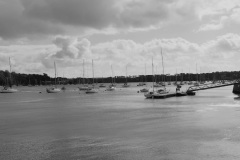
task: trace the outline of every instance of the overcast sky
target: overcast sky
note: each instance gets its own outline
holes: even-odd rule
[[[240,71],[240,0],[0,0],[0,70],[8,69],[8,57],[11,57],[12,64],[12,68],[15,72],[37,74],[46,73],[53,77],[53,63],[56,61],[59,76],[76,77],[82,76],[82,71],[83,59],[85,62],[85,75],[91,77],[91,61],[94,60],[94,68],[95,76],[99,77],[104,76],[111,76],[111,64],[115,75],[125,75],[127,65],[129,75],[145,74],[145,63],[147,67],[147,74],[151,74],[151,60],[153,56],[155,73],[162,73],[161,63],[161,48],[163,53],[165,69],[165,73],[175,74],[176,72],[189,72],[193,73],[221,71]]]

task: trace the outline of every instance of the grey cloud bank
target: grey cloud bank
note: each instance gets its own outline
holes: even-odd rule
[[[79,34],[90,28],[99,30],[111,27],[115,29],[120,29],[148,28],[151,26],[158,26],[162,21],[166,21],[175,11],[170,7],[174,5],[175,1],[165,1],[153,0],[147,1],[139,0],[135,1],[99,0],[0,0],[0,37],[5,38],[18,38],[22,36],[28,37],[40,35],[55,35],[67,33],[71,33],[72,30],[79,30]]]

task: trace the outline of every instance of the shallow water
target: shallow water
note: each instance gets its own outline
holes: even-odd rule
[[[16,160],[20,159],[29,160],[37,160],[41,159],[52,160],[101,159],[108,160],[117,159],[136,160],[140,159],[145,160],[159,159],[170,160],[213,160],[240,159],[240,101],[233,98],[237,96],[232,94],[232,86],[202,91],[197,92],[196,96],[178,97],[157,100],[145,99],[142,93],[136,93],[141,87],[119,88],[113,92],[108,92],[103,89],[97,94],[87,94],[77,91],[77,85],[67,86],[66,93],[52,94],[47,94],[44,87],[18,87],[21,92],[14,94],[0,94],[0,160]],[[131,84],[131,86],[136,86],[136,84]]]

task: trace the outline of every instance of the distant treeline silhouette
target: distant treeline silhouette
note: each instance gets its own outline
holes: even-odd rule
[[[233,80],[240,79],[240,71],[223,71],[223,72],[201,73],[202,74],[185,73],[181,73],[173,75],[165,74],[167,75],[155,75],[154,77],[154,81],[158,82],[165,81],[167,82],[170,81],[216,81]],[[41,75],[37,74],[27,74],[11,72],[11,84],[16,85],[21,85],[25,86],[30,85],[30,86],[39,85],[49,85],[54,84],[54,78],[49,76],[45,73]],[[87,83],[91,84],[93,82],[92,78],[81,78],[83,77],[71,78],[57,77],[57,83],[60,84],[83,84]],[[120,83],[125,83],[126,81],[126,77],[124,76],[117,76],[113,77],[98,77],[94,78],[94,82],[97,83],[113,83],[111,82]],[[151,82],[153,81],[153,76],[151,75],[139,75],[135,76],[128,76],[127,79],[128,82]],[[1,71],[0,69],[0,85],[6,85],[8,84],[10,79],[10,75],[9,71]]]

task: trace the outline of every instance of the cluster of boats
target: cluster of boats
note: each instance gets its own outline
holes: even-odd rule
[[[155,82],[153,68],[153,59],[152,62],[152,74],[153,78],[152,85],[151,89],[143,86],[146,86],[146,82],[141,82],[136,86],[144,87],[139,92],[143,92],[145,97],[154,99],[157,98],[166,98],[174,96],[178,96],[195,95],[195,92],[181,92],[180,89],[182,85],[198,86],[202,85],[206,82],[192,82],[194,81],[184,82],[183,83],[182,79],[180,83],[177,82],[177,77],[175,82],[173,83],[169,81],[170,82],[165,82],[165,79],[161,82]],[[93,62],[92,60],[93,81],[92,85],[85,84],[77,88],[81,91],[83,91],[87,94],[99,93],[98,92],[100,87],[101,88],[106,88],[105,91],[115,91],[116,89],[116,84],[112,77],[112,83],[108,86],[107,86],[103,83],[99,85],[98,86],[94,84],[94,71]],[[0,91],[0,93],[13,93],[18,92],[18,90],[14,88],[12,88],[11,81],[11,62],[9,57],[10,75],[9,80],[6,86],[3,87]],[[49,93],[58,93],[66,90],[67,89],[63,86],[62,88],[58,88],[56,84],[56,65],[54,61],[55,79],[55,85],[50,87],[46,88],[46,92]],[[176,92],[170,92],[170,90],[166,88],[166,84],[168,85],[172,85],[172,84],[176,86]],[[127,66],[126,68],[126,82],[120,87],[125,88],[131,87],[129,86],[127,79]],[[163,76],[164,74],[164,69],[163,60],[162,58],[163,72]],[[238,92],[240,87],[238,85]],[[146,71],[146,65],[145,67],[145,73]],[[111,68],[112,70],[112,65]],[[113,75],[113,70],[112,73]]]

